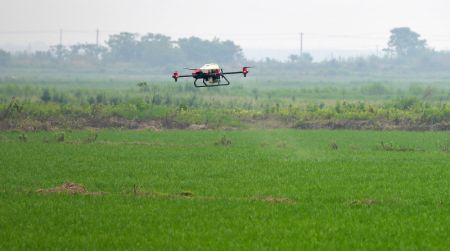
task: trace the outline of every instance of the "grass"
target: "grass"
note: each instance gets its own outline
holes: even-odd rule
[[[0,132],[0,250],[46,249],[247,249],[376,250],[384,249],[407,250],[446,250],[450,244],[450,154],[442,149],[442,142],[450,140],[450,135],[445,132],[396,132],[297,130],[197,131],[121,131],[108,130],[99,132],[95,140],[87,141],[94,133],[87,131],[64,132],[64,142],[58,142],[59,133],[26,133],[27,142],[20,140],[22,133]],[[89,192],[103,191],[109,194],[97,195],[37,193],[36,189],[60,186],[66,182],[73,182],[84,185]],[[391,147],[387,150],[380,146],[381,142]]]

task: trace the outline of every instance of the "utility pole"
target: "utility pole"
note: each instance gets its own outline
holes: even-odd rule
[[[302,58],[303,54],[303,32],[301,32],[300,35],[300,55]]]
[[[62,46],[63,38],[63,31],[61,28],[59,31],[59,45]]]
[[[63,31],[61,28],[59,31],[59,45],[57,47],[57,52],[56,50],[57,58],[60,60],[62,60],[63,54]]]
[[[99,44],[99,32],[100,32],[98,28],[97,27],[96,34],[96,45],[98,48]]]

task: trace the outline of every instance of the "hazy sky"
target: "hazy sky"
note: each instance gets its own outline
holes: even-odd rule
[[[246,49],[299,49],[299,33],[304,32],[304,49],[342,49],[375,50],[377,46],[381,49],[385,46],[391,27],[409,26],[428,40],[430,46],[439,49],[450,49],[450,0],[301,0],[297,1],[275,0],[224,0],[220,1],[194,0],[189,1],[183,0],[62,0],[0,0],[0,44],[27,44],[31,42],[42,41],[49,44],[57,44],[59,40],[58,30],[63,29],[63,43],[68,44],[79,42],[95,42],[95,29],[99,28],[102,41],[106,40],[108,34],[122,31],[163,33],[175,37],[195,35],[206,38],[218,37],[224,39],[232,39]]]

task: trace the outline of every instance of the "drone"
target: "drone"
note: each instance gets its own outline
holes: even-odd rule
[[[179,78],[192,77],[194,78],[194,87],[211,87],[226,86],[230,84],[230,82],[225,75],[239,74],[243,74],[245,78],[249,72],[248,69],[253,67],[243,67],[241,71],[228,72],[224,72],[217,64],[212,63],[210,64],[206,64],[199,68],[184,68],[193,72],[189,75],[180,75],[177,71],[173,73],[172,77],[176,83]],[[198,79],[202,79],[202,83],[197,84]],[[225,79],[225,82],[222,82],[221,79]]]

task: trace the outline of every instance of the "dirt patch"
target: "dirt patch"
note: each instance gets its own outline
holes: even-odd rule
[[[106,118],[90,118],[85,124],[92,127],[97,128],[122,128],[138,130],[144,130],[159,131],[162,127],[161,121],[155,120],[130,120],[125,118],[119,117],[108,117]]]
[[[76,129],[78,130],[92,128],[120,128],[138,130],[158,131],[168,129],[209,130],[207,129],[235,130],[239,128],[287,128],[310,129],[339,129],[362,130],[390,130],[435,131],[446,131],[450,130],[450,122],[446,121],[435,123],[428,121],[406,119],[398,120],[387,120],[383,119],[371,120],[338,120],[334,119],[312,120],[304,120],[298,121],[294,118],[286,118],[278,116],[264,116],[257,118],[249,119],[241,118],[239,127],[231,127],[225,124],[212,125],[202,124],[194,124],[184,121],[180,121],[174,116],[168,116],[164,118],[150,119],[131,119],[115,116],[98,117],[85,115],[86,116],[70,116],[60,115],[52,117],[37,117],[32,114],[22,113],[16,118],[6,117],[0,120],[0,130],[12,130],[16,129],[24,131],[51,131],[67,129]]]
[[[185,191],[177,193],[170,193],[150,192],[140,191],[135,186],[133,192],[135,196],[144,196],[161,198],[166,199],[190,199],[201,200],[216,201],[221,200],[242,201],[249,202],[256,201],[268,203],[273,204],[297,204],[297,201],[293,199],[285,197],[268,196],[246,197],[233,197],[199,196],[195,196],[191,191]]]
[[[187,191],[184,191],[176,194],[177,196],[188,197],[192,197],[195,195],[191,192]]]
[[[292,128],[305,129],[337,129],[360,130],[380,130],[387,131],[398,130],[421,131],[446,131],[450,130],[450,122],[431,123],[420,121],[415,121],[407,120],[397,121],[379,120],[375,121],[369,120],[318,120],[316,121],[301,121],[296,123]]]
[[[248,125],[252,128],[265,129],[270,128],[268,129],[283,128],[295,128],[296,126],[297,125],[293,122],[295,121],[291,119],[282,118],[277,116],[263,116],[263,117],[248,119],[241,119],[241,121],[244,125]]]
[[[285,197],[267,196],[243,197],[226,197],[204,196],[195,196],[194,192],[188,191],[184,191],[176,193],[163,193],[151,191],[141,191],[137,186],[133,186],[132,194],[135,196],[152,197],[172,200],[175,199],[188,199],[216,201],[222,200],[241,201],[249,202],[256,201],[272,204],[297,204],[297,201],[293,199]],[[95,192],[89,192],[84,185],[69,182],[57,187],[45,189],[38,189],[34,192],[41,193],[73,194],[88,195],[107,195],[111,193],[101,191]],[[369,202],[365,201],[360,203],[369,203],[373,204],[375,202]],[[130,195],[130,192],[121,195]]]
[[[284,197],[266,196],[267,197],[256,198],[256,200],[273,204],[295,204],[298,203],[294,200],[290,198]]]
[[[208,128],[209,127],[205,124],[193,124],[189,126],[188,129],[191,130],[207,130]]]
[[[350,205],[355,206],[369,205],[368,206],[379,204],[379,202],[373,199],[367,198],[364,199],[354,200],[350,202]]]
[[[69,182],[70,183],[65,183],[61,186],[47,189],[37,189],[36,192],[39,193],[62,193],[72,194],[93,195],[105,195],[110,193],[104,192],[89,192],[83,185]]]

